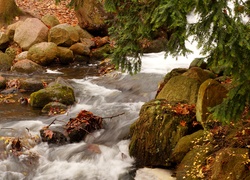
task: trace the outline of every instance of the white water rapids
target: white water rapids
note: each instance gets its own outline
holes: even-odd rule
[[[132,171],[133,167],[134,159],[129,156],[128,150],[129,140],[127,140],[130,125],[138,118],[138,114],[143,103],[148,101],[154,98],[158,84],[171,69],[179,67],[188,67],[190,63],[197,55],[195,53],[186,58],[181,56],[177,61],[170,57],[164,60],[164,52],[160,53],[147,54],[143,57],[142,72],[134,76],[123,74],[118,74],[114,76],[98,77],[89,77],[82,79],[73,79],[70,81],[76,92],[77,98],[77,103],[69,109],[66,115],[60,115],[55,117],[45,118],[39,118],[32,120],[26,120],[0,123],[0,136],[14,136],[19,137],[26,133],[28,128],[31,135],[39,135],[39,130],[43,127],[51,123],[56,118],[57,120],[52,127],[59,128],[69,120],[69,118],[74,117],[82,110],[92,111],[95,115],[103,117],[109,117],[124,113],[126,114],[110,119],[105,119],[104,129],[88,135],[85,141],[83,142],[58,146],[50,146],[46,143],[40,143],[28,151],[29,155],[24,154],[18,157],[10,157],[0,161],[0,179],[7,180],[23,179],[32,180],[125,180],[134,179]],[[145,179],[150,180],[150,177],[141,177],[137,175],[136,180]],[[30,158],[30,154],[34,154],[34,158]]]

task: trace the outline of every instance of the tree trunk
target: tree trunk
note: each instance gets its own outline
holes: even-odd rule
[[[13,19],[14,17],[22,14],[22,12],[18,7],[16,4],[15,0],[0,0],[0,26],[1,24],[10,23]]]

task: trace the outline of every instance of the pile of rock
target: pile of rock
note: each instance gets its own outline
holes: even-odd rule
[[[188,69],[175,69],[166,75],[155,99],[144,104],[141,109],[139,118],[131,127],[131,141],[129,149],[130,155],[134,157],[139,167],[157,167],[176,168],[176,175],[178,180],[185,179],[193,180],[197,179],[247,179],[250,177],[249,166],[249,145],[250,126],[247,120],[243,120],[237,124],[232,124],[224,126],[213,118],[212,114],[209,112],[209,108],[220,104],[227,95],[230,84],[222,80],[229,77],[219,77],[211,71],[197,67],[191,67]]]
[[[54,64],[67,65],[76,61],[85,64],[95,61],[100,61],[108,54],[111,52],[111,48],[108,37],[94,37],[87,31],[78,26],[74,26],[67,24],[60,24],[54,15],[45,15],[41,19],[35,18],[28,18],[23,21],[19,21],[8,26],[5,32],[0,32],[0,71],[4,73],[8,71],[26,76],[28,75],[41,74],[45,73],[45,67]],[[73,104],[75,99],[73,89],[69,85],[61,84],[61,80],[55,82],[53,86],[50,85],[45,88],[45,85],[42,79],[27,78],[24,80],[21,77],[17,80],[21,83],[13,88],[15,88],[15,92],[22,87],[22,90],[31,92],[40,91],[31,95],[31,106],[41,108],[50,102],[59,102],[68,105]],[[0,89],[7,89],[6,82],[13,80],[8,78],[8,76],[0,75]],[[11,93],[13,90],[5,90],[1,93]],[[36,82],[36,86],[33,83],[29,85],[30,82]],[[35,88],[29,88],[31,87],[40,87],[40,89]],[[25,81],[24,86],[22,82]]]

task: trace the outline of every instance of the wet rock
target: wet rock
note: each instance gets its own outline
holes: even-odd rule
[[[34,78],[30,78],[26,79],[20,79],[20,86],[19,88],[25,91],[30,92],[34,92],[44,88],[42,80]]]
[[[4,89],[6,86],[6,78],[0,75],[0,89]]]
[[[92,112],[84,110],[82,110],[77,116],[76,118],[71,118],[67,124],[66,125],[66,130],[71,142],[79,142],[85,139],[86,136],[93,131],[101,129],[103,126],[102,122],[103,120],[101,117],[97,116],[95,116]]]
[[[0,92],[2,94],[14,94],[18,92],[18,88],[16,87],[13,87],[6,89]]]
[[[51,42],[55,43],[57,45],[69,47],[73,44],[79,41],[79,36],[78,32],[75,28],[68,24],[60,24],[56,26],[55,26],[50,29],[48,37],[48,41]]]
[[[199,81],[193,78],[188,77],[186,76],[181,75],[173,77],[164,85],[164,86],[157,96],[156,99],[165,99],[169,101],[179,101],[179,102],[183,101],[187,101],[189,105],[190,104],[195,104],[197,100],[197,94],[199,89],[200,83]]]
[[[82,43],[77,43],[73,44],[70,48],[70,50],[71,50],[75,53],[73,54],[80,55],[89,56],[90,54],[90,50],[89,46],[85,45]]]
[[[56,17],[56,16],[49,14],[47,14],[45,15],[41,18],[41,20],[46,26],[50,28],[55,26],[61,23],[59,21]]]
[[[59,47],[58,46],[57,51],[58,49],[57,56],[59,59],[59,61],[60,63],[65,65],[66,64],[72,63],[74,60],[74,58],[73,51],[67,48],[63,47]]]
[[[14,41],[18,43],[23,50],[27,50],[33,45],[38,43],[47,41],[48,37],[48,32],[49,30],[47,26],[40,20],[36,18],[28,18],[16,28],[14,36]]]
[[[13,61],[11,57],[8,55],[0,51],[0,71],[6,71],[10,70],[10,69],[12,65],[12,61]]]
[[[4,34],[6,33],[0,32],[0,49],[3,50],[7,48],[9,43],[9,39],[8,35]]]
[[[17,62],[11,67],[11,71],[14,72],[16,72],[28,74],[35,74],[33,73],[38,74],[46,71],[43,68],[43,67],[32,61],[27,59],[23,59],[25,60],[21,60]]]
[[[74,27],[77,31],[79,35],[80,40],[81,39],[83,39],[87,38],[88,39],[93,37],[89,32],[83,29],[78,25]]]
[[[31,94],[30,97],[30,103],[32,107],[35,107],[42,108],[47,104],[51,102],[59,102],[66,105],[72,105],[75,101],[75,97],[73,89],[69,86],[65,84],[68,84],[65,82],[60,84],[58,80],[57,82],[55,82],[45,88]]]
[[[47,113],[49,115],[53,115],[65,113],[68,107],[65,105],[61,103],[57,102],[52,102],[47,104],[43,107],[42,112],[43,113]]]
[[[149,102],[144,104],[141,109],[139,118],[136,122],[132,124],[130,129],[131,141],[129,147],[129,151],[131,156],[135,158],[138,166],[171,166],[169,159],[172,153],[172,149],[176,146],[177,142],[184,136],[192,133],[198,129],[194,128],[191,124],[195,121],[195,116],[194,107],[190,107],[186,106],[189,110],[185,113],[179,111],[182,105],[174,102],[171,103],[165,100],[153,100]]]
[[[44,128],[40,130],[40,135],[43,142],[48,142],[50,144],[62,145],[66,143],[67,141],[67,140],[66,136],[62,133],[58,131],[54,131]]]
[[[58,49],[56,44],[51,42],[42,42],[34,45],[29,49],[27,57],[31,60],[40,65],[44,65],[43,66],[51,64],[57,57]]]
[[[203,83],[201,85],[198,92],[198,97],[196,105],[196,116],[198,121],[202,124],[204,128],[208,128],[206,124],[207,124],[207,118],[209,115],[208,107],[213,107],[221,103],[226,96],[228,91],[227,90],[225,87],[216,81],[212,79],[208,79]]]

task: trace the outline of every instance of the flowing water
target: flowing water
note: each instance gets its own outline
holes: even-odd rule
[[[75,71],[75,75],[69,76],[70,82],[76,91],[77,103],[71,107],[66,114],[53,117],[49,117],[41,116],[18,120],[13,117],[14,120],[2,121],[0,125],[0,136],[28,137],[30,145],[33,139],[29,139],[30,135],[33,137],[39,135],[39,130],[43,127],[49,124],[56,118],[55,124],[50,127],[56,129],[62,129],[62,125],[66,124],[69,119],[76,116],[82,110],[87,110],[92,112],[98,116],[104,117],[104,128],[88,135],[85,141],[59,146],[52,146],[45,143],[39,143],[29,150],[20,156],[9,156],[0,160],[0,179],[8,179],[13,180],[17,179],[38,180],[116,180],[120,179],[125,180],[134,179],[134,159],[129,156],[128,149],[129,142],[128,138],[129,128],[131,124],[137,119],[141,106],[146,102],[154,98],[159,83],[167,72],[176,67],[187,67],[192,59],[186,60],[185,58],[178,61],[172,59],[163,60],[163,53],[145,55],[143,61],[142,72],[134,76],[118,73],[111,74],[104,77],[86,76],[79,76],[79,72]],[[51,70],[49,73],[56,72]]]

